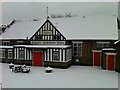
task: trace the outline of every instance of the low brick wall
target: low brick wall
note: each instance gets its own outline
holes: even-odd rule
[[[44,61],[44,66],[47,67],[48,66],[58,68],[64,68],[65,69],[71,66],[72,62],[71,61],[65,62],[54,62],[48,61]]]

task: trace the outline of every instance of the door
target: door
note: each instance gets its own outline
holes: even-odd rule
[[[93,66],[100,66],[101,64],[101,51],[94,51],[93,54]]]
[[[114,71],[115,69],[115,55],[107,55],[107,62],[108,66],[107,64],[107,70],[111,70]]]
[[[33,66],[43,66],[43,52],[33,52]]]

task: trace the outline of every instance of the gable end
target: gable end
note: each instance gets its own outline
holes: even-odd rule
[[[31,40],[40,41],[44,41],[42,40],[47,41],[49,40],[50,41],[63,41],[61,40],[65,41],[66,39],[56,28],[51,22],[47,19],[45,22],[37,31],[30,39]]]

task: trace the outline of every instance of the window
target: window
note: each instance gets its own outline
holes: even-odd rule
[[[109,42],[97,42],[97,47],[100,48],[104,48],[109,47]]]
[[[72,55],[71,54],[71,49],[67,49],[66,52],[66,60],[71,60],[72,56],[71,58]]]
[[[35,40],[42,40],[42,36],[40,35],[36,35],[35,38]]]
[[[53,40],[60,40],[61,39],[60,35],[55,35],[54,37],[53,35]]]
[[[8,53],[8,58],[11,59],[12,59],[12,50],[9,50]]]
[[[10,41],[3,41],[3,43],[1,44],[6,45],[10,45]]]
[[[19,45],[23,45],[24,44],[23,41],[17,41],[18,46]]]
[[[5,58],[5,50],[2,50],[2,57]]]
[[[58,51],[54,51],[53,54],[53,60],[58,61],[60,60],[60,56]]]
[[[0,49],[0,58],[2,58],[2,49]]]
[[[24,50],[19,50],[19,59],[24,59]]]
[[[76,56],[82,56],[82,42],[76,42],[74,43],[73,41],[73,55]]]

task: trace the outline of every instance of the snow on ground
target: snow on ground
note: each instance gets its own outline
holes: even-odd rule
[[[1,90],[2,78],[2,64],[0,62],[0,90]]]
[[[71,67],[67,69],[63,69],[53,68],[53,73],[45,73],[45,67],[31,67],[31,72],[29,73],[18,73],[10,72],[12,71],[8,68],[8,64],[3,64],[3,86],[1,87],[6,88],[118,88],[118,73],[116,72],[108,71],[104,71],[97,67],[83,66],[71,66]]]

